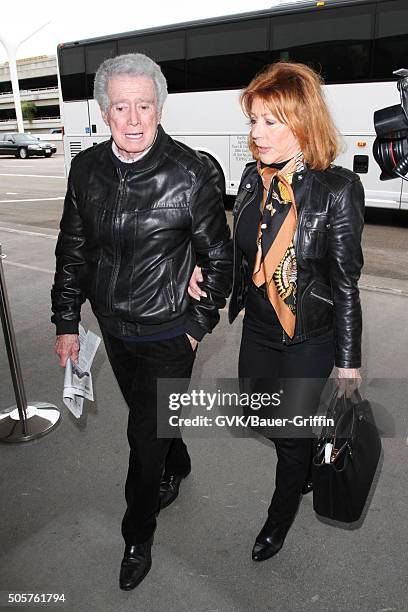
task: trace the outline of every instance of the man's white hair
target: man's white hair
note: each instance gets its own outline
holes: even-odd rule
[[[94,97],[104,113],[108,110],[110,103],[107,91],[109,80],[114,77],[120,75],[143,76],[151,78],[154,84],[158,108],[161,111],[167,96],[167,82],[163,74],[159,65],[150,58],[143,54],[139,53],[132,53],[117,56],[113,58],[106,59],[99,67],[95,75],[94,88]]]

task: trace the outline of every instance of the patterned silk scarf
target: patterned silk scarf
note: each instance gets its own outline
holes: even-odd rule
[[[297,208],[291,184],[294,172],[299,171],[304,168],[302,152],[293,158],[280,170],[269,167],[262,167],[258,161],[258,171],[262,179],[264,189],[261,207],[262,216],[258,230],[257,247],[258,247],[252,279],[257,288],[265,285],[268,298],[273,307],[284,330],[291,339],[294,335],[296,320],[296,293],[297,269],[295,251],[293,240],[297,223]]]

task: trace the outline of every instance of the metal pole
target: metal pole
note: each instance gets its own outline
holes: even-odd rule
[[[17,51],[21,44],[30,38],[51,22],[49,21],[43,24],[30,34],[17,43],[12,43],[7,37],[0,35],[0,41],[3,45],[8,56],[9,64],[10,76],[12,87],[18,130],[19,133],[24,133],[24,126],[22,112],[17,70],[17,59],[16,57]]]
[[[11,79],[15,110],[16,115],[18,132],[20,133],[24,133],[24,126],[22,112],[18,78],[17,73],[16,51],[16,47],[9,44],[6,44],[3,39],[3,44],[8,54],[9,60],[10,79]]]
[[[60,412],[54,405],[42,402],[38,402],[27,404],[25,389],[17,348],[8,298],[2,261],[6,256],[2,252],[0,243],[0,316],[2,323],[6,348],[16,401],[16,405],[7,410],[0,413],[0,442],[22,442],[35,439],[49,432],[58,424],[60,417]]]
[[[26,425],[27,418],[26,413],[27,403],[22,375],[20,363],[17,350],[14,331],[10,311],[3,268],[2,261],[6,256],[2,254],[1,243],[0,246],[0,312],[5,342],[9,364],[17,406],[24,434],[27,434]]]

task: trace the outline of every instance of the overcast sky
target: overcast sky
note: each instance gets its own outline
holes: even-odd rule
[[[2,11],[0,26],[0,40],[6,38],[13,43],[19,42],[49,20],[51,22],[19,47],[17,54],[18,58],[47,54],[55,54],[58,43],[107,34],[112,34],[160,25],[267,8],[280,3],[279,0],[126,0],[108,0],[106,4],[101,0],[14,0],[8,0]],[[0,62],[7,61],[7,56],[2,44],[0,47]]]

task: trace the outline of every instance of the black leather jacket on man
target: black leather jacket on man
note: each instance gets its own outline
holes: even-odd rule
[[[152,149],[131,169],[122,174],[112,161],[111,139],[86,150],[76,156],[72,163],[56,252],[57,264],[52,296],[53,318],[58,334],[77,333],[81,305],[87,297],[101,324],[115,336],[149,335],[183,324],[187,333],[199,340],[216,325],[219,319],[218,310],[224,306],[231,286],[232,247],[220,189],[218,173],[208,158],[169,137],[160,126]],[[189,279],[196,263],[201,266],[207,298],[196,301],[189,298],[187,291]]]
[[[326,171],[317,171],[306,168],[303,172],[295,174],[292,185],[298,207],[298,222],[295,237],[298,276],[297,281],[297,302],[295,335],[292,340],[283,332],[282,341],[287,344],[298,343],[333,329],[335,338],[335,366],[346,368],[356,368],[361,366],[361,341],[362,323],[361,308],[357,283],[363,263],[361,237],[364,219],[364,192],[359,176],[341,167],[330,166]],[[234,278],[232,295],[229,308],[229,317],[231,323],[245,304],[249,277],[246,259],[236,243],[236,231],[243,208],[260,199],[261,181],[254,163],[249,163],[244,171],[234,209]]]

